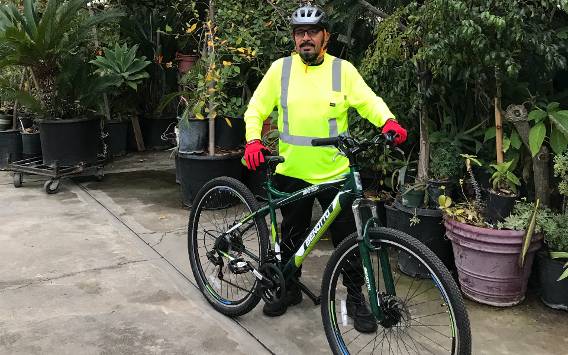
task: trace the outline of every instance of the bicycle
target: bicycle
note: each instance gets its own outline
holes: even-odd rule
[[[471,337],[468,317],[459,289],[447,269],[432,251],[415,239],[399,231],[383,227],[371,200],[364,198],[357,160],[358,154],[377,144],[387,144],[394,137],[381,135],[372,140],[359,141],[348,137],[321,138],[312,140],[313,146],[333,146],[350,160],[350,172],[340,179],[311,186],[293,193],[282,193],[272,185],[272,175],[277,165],[285,160],[281,157],[267,157],[267,204],[261,207],[247,187],[234,178],[222,177],[209,182],[196,194],[188,225],[188,252],[193,273],[200,289],[210,304],[220,313],[233,317],[242,315],[253,309],[262,298],[265,302],[278,302],[285,295],[286,283],[294,282],[317,305],[320,300],[293,275],[345,205],[352,206],[356,222],[357,232],[346,238],[333,252],[324,271],[321,288],[321,311],[326,336],[334,354],[383,351],[394,353],[471,354]],[[276,211],[283,206],[303,198],[312,197],[325,189],[338,189],[337,195],[286,265],[281,261],[280,248],[281,244]],[[355,294],[354,285],[365,284],[362,301],[369,307],[378,324],[377,331],[370,334],[359,333],[352,325],[347,302],[350,294]],[[428,272],[426,278],[407,275],[395,268],[397,257],[400,252],[412,258]],[[350,277],[354,275],[365,280],[356,284]],[[266,218],[270,218],[270,242]]]

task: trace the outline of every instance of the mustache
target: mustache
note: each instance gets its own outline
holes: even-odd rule
[[[302,42],[304,43],[300,44],[300,48],[302,48],[308,46],[315,47],[315,45],[311,42]]]

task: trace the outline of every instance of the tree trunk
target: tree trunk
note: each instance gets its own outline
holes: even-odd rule
[[[543,206],[550,206],[550,190],[549,179],[550,175],[549,166],[550,153],[547,147],[543,145],[540,149],[536,156],[532,158],[533,173],[535,196],[535,200],[538,198]],[[528,116],[525,108],[521,105],[516,106],[512,106],[508,108],[506,117],[515,127],[523,143],[530,152],[529,137],[530,126],[528,122]]]
[[[420,64],[419,63],[418,68],[419,73],[418,92],[422,93],[423,101],[421,105],[419,121],[420,123],[420,139],[419,156],[417,178],[418,181],[427,181],[428,177],[429,161],[429,152],[430,148],[428,130],[427,126],[428,120],[428,112],[425,100],[428,82],[427,82],[424,65]]]
[[[208,103],[209,109],[208,121],[209,119],[209,145],[208,147],[209,155],[215,155],[215,116],[214,118],[215,106],[213,101],[211,97]],[[209,22],[210,20],[209,29],[209,36],[208,40],[207,55],[211,56],[214,49],[213,45],[214,37],[213,33],[214,23],[214,0],[209,0]],[[210,92],[215,88],[215,83],[212,79],[208,85]]]

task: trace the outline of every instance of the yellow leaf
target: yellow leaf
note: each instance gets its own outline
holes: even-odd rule
[[[236,49],[238,52],[243,53],[247,50],[246,49],[242,47],[240,47]]]
[[[186,33],[188,33],[188,34],[193,32],[195,31],[197,27],[197,23],[195,23],[192,25],[188,28],[187,27]]]
[[[198,112],[195,114],[196,118],[197,118],[201,120],[205,119],[203,115],[200,113]]]
[[[224,117],[225,120],[228,126],[232,128],[232,122],[226,117]]]
[[[223,61],[223,65],[226,67],[231,65],[233,63],[229,61]]]

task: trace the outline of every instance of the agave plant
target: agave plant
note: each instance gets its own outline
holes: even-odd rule
[[[24,0],[22,9],[13,4],[7,4],[0,6],[0,68],[13,65],[30,67],[33,79],[38,87],[39,97],[45,112],[52,115],[61,113],[57,106],[56,99],[58,92],[56,80],[62,68],[62,64],[69,56],[76,56],[80,46],[90,40],[95,26],[105,24],[120,16],[119,12],[112,10],[106,11],[91,15],[80,10],[86,9],[87,0],[48,0],[44,10],[41,14],[37,12],[34,0]]]
[[[98,68],[95,72],[104,77],[110,78],[114,83],[113,85],[119,88],[125,85],[137,91],[138,86],[144,79],[149,78],[149,74],[144,70],[151,62],[146,60],[145,55],[137,59],[136,54],[139,45],[134,45],[129,49],[126,44],[122,46],[115,44],[114,49],[104,49],[104,56],[98,56],[90,62]]]

